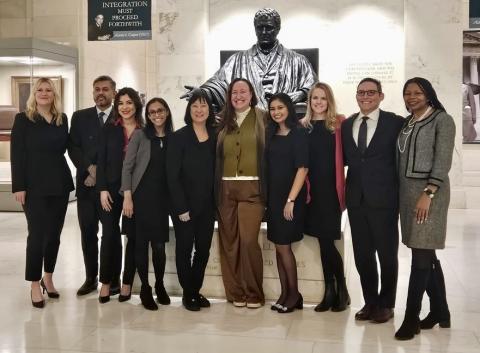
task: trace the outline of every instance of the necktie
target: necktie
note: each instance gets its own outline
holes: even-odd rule
[[[100,112],[98,115],[100,123],[100,126],[103,126],[104,125],[104,121],[103,116],[104,118],[105,114],[104,112]]]
[[[370,119],[366,116],[365,116],[363,117],[362,118],[362,122],[361,122],[358,134],[358,147],[361,153],[364,154],[364,153],[367,148],[367,120]]]

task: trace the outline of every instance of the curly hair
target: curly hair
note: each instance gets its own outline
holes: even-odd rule
[[[275,9],[269,8],[264,8],[257,11],[254,17],[254,26],[256,26],[258,20],[262,18],[272,18],[274,21],[275,25],[279,30],[281,26],[281,19],[279,14]]]
[[[114,99],[113,113],[115,120],[119,119],[120,117],[118,110],[119,106],[120,97],[127,95],[133,102],[136,110],[135,113],[135,121],[137,125],[141,127],[144,125],[143,120],[142,111],[143,107],[138,92],[132,88],[128,87],[123,87],[125,88],[120,89],[116,95]]]

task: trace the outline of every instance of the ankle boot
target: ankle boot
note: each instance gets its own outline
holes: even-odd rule
[[[350,299],[346,284],[346,281],[344,277],[340,279],[337,278],[337,293],[335,302],[332,308],[333,313],[334,312],[340,312],[346,310],[347,306],[350,305],[351,300]]]
[[[421,329],[431,329],[437,324],[443,328],[450,328],[451,325],[450,320],[450,314],[446,297],[446,291],[444,277],[441,265],[439,260],[435,260],[432,265],[432,268],[428,283],[426,290],[427,294],[430,298],[430,312],[420,323]]]
[[[419,314],[421,310],[422,298],[427,286],[428,280],[430,273],[430,269],[421,269],[413,267],[412,266],[410,275],[406,308],[404,321],[399,329],[395,334],[395,338],[399,340],[409,340],[414,338],[414,336],[420,332],[419,319]]]
[[[401,326],[397,332],[395,334],[395,338],[398,340],[408,340],[413,339],[415,335],[420,333],[419,317],[414,314],[406,313],[405,318]]]
[[[148,310],[158,310],[158,307],[154,300],[152,293],[152,289],[151,286],[142,284],[140,293],[140,297],[142,305]]]
[[[165,288],[162,282],[156,282],[155,285],[155,291],[157,298],[158,303],[162,304],[163,305],[169,305],[171,302],[170,298],[167,293]]]
[[[325,281],[325,286],[324,297],[321,303],[316,306],[314,310],[317,312],[322,312],[330,310],[334,304],[336,299],[336,293],[335,289],[334,282],[333,280],[327,280],[329,281]]]

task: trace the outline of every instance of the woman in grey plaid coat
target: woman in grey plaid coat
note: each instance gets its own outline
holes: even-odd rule
[[[424,78],[416,77],[406,81],[403,90],[403,95],[406,106],[411,115],[407,119],[397,141],[398,159],[400,214],[402,237],[402,242],[412,250],[412,259],[405,318],[395,337],[401,340],[411,339],[423,329],[430,329],[438,323],[442,327],[450,327],[450,315],[446,298],[444,277],[439,261],[434,250],[445,248],[447,214],[450,198],[450,187],[448,175],[451,166],[455,135],[455,125],[451,116],[447,114],[430,82]],[[419,316],[423,294],[425,290],[430,298],[430,312],[425,319],[420,321]]]

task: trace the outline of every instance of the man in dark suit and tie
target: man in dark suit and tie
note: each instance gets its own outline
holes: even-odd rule
[[[346,182],[346,202],[351,229],[355,263],[360,277],[365,305],[355,316],[355,320],[370,320],[380,323],[386,322],[394,315],[393,310],[395,302],[398,272],[398,261],[397,257],[399,237],[398,230],[398,185],[396,169],[396,145],[398,135],[403,125],[403,118],[393,113],[380,110],[379,106],[384,97],[381,84],[377,79],[365,78],[358,84],[356,96],[360,111],[347,119],[342,125],[342,139],[345,164],[349,167]],[[381,271],[379,292],[379,278],[376,255],[378,256]]]
[[[116,84],[110,76],[98,76],[93,83],[93,98],[96,106],[77,111],[72,115],[68,153],[77,169],[76,178],[77,212],[81,233],[81,238],[86,274],[86,280],[78,290],[77,295],[85,295],[97,289],[98,281],[98,240],[97,236],[99,225],[99,211],[100,204],[99,195],[95,188],[96,180],[97,147],[99,134],[103,126],[108,120],[112,119],[112,101],[116,93]],[[119,293],[119,279],[121,268],[121,246],[117,251],[117,258],[115,264],[117,270],[112,280],[111,295]]]

